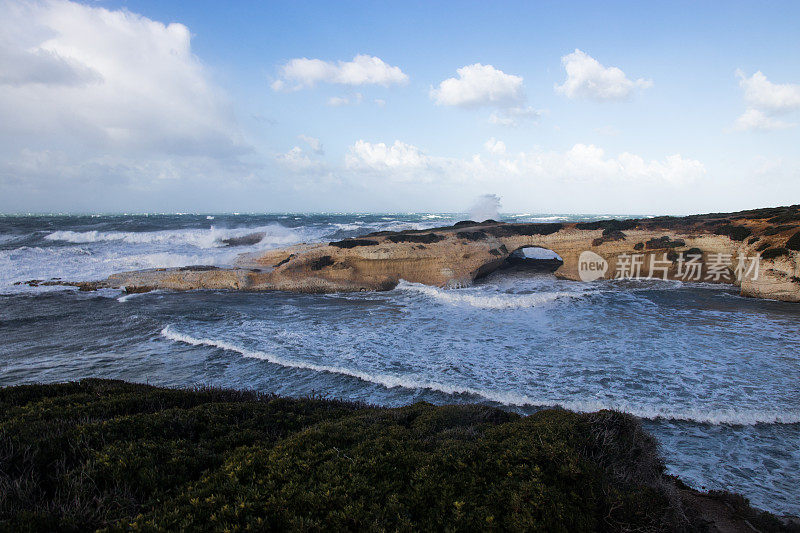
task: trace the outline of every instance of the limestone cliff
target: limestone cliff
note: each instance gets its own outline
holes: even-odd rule
[[[741,287],[741,295],[800,302],[800,205],[732,213],[622,220],[608,220],[586,223],[536,223],[461,222],[454,226],[415,231],[375,233],[331,243],[303,244],[283,249],[240,256],[232,268],[192,267],[129,272],[114,275],[97,285],[137,291],[159,288],[181,290],[194,289],[277,290],[309,292],[329,292],[391,289],[401,280],[445,287],[463,286],[499,268],[515,250],[527,247],[541,247],[554,251],[564,260],[555,275],[572,281],[581,279],[581,253],[590,251],[606,262],[606,268],[601,277],[606,279],[633,274],[628,267],[635,266],[638,274],[686,280],[687,271],[693,275],[687,280],[731,283]],[[760,257],[758,272],[737,273],[737,260]]]

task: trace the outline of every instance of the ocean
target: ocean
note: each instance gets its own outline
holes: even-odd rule
[[[71,288],[15,285],[28,279],[96,280],[115,272],[143,268],[230,264],[238,254],[306,242],[325,242],[383,230],[420,229],[451,224],[467,216],[456,214],[205,214],[151,215],[0,216],[0,386],[104,377],[169,386],[207,385],[253,389],[291,396],[320,395],[393,407],[419,401],[435,403],[481,403],[525,414],[554,406],[585,412],[611,408],[636,415],[658,440],[669,471],[695,488],[727,490],[744,494],[755,506],[780,514],[800,514],[800,305],[740,297],[734,287],[674,282],[621,280],[586,283],[558,280],[551,274],[514,270],[499,271],[469,287],[447,290],[406,282],[389,292],[328,294],[250,293],[210,291],[125,294],[115,290],[81,292]],[[502,220],[524,222],[589,221],[609,215],[505,214]],[[223,240],[263,231],[261,243],[228,247]]]

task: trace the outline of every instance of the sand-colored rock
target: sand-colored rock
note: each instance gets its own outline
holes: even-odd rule
[[[580,281],[580,256],[589,250],[608,262],[603,279],[619,277],[633,255],[641,260],[640,275],[675,279],[729,283],[740,286],[742,295],[800,302],[800,205],[732,213],[586,223],[552,224],[460,223],[456,226],[415,231],[378,233],[331,243],[303,244],[257,254],[241,255],[231,268],[190,267],[130,272],[112,275],[103,286],[139,290],[143,288],[188,289],[279,290],[306,292],[329,292],[392,289],[402,280],[443,287],[461,287],[499,268],[513,251],[527,247],[540,247],[555,251],[564,261],[555,273],[560,278]],[[737,279],[736,267],[739,257],[750,259],[760,255],[758,275],[751,273]],[[698,280],[687,279],[685,259],[700,252],[703,264]],[[710,265],[723,262],[727,257],[729,266],[714,276]]]

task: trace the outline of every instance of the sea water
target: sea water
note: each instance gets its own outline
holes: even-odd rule
[[[452,224],[465,215],[405,214],[152,215],[1,216],[0,226],[0,386],[104,377],[171,386],[209,385],[260,390],[294,396],[313,394],[390,406],[426,401],[439,404],[477,402],[525,414],[555,406],[582,412],[611,408],[636,415],[657,439],[669,471],[696,488],[741,492],[761,509],[800,515],[800,304],[742,298],[733,287],[658,281],[569,282],[547,274],[510,270],[498,272],[468,287],[448,290],[402,281],[394,291],[319,295],[285,293],[163,292],[127,295],[113,289],[87,293],[60,287],[30,287],[14,283],[32,279],[96,280],[118,271],[146,268],[230,264],[238,254],[306,242],[325,242],[383,230],[419,229]],[[508,221],[596,220],[598,216],[521,214],[503,216]],[[261,242],[247,246],[227,247],[223,240],[263,232]]]

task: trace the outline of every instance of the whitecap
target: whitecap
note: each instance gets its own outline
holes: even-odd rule
[[[582,296],[581,293],[562,291],[539,292],[528,294],[494,293],[471,291],[460,289],[442,289],[427,285],[401,280],[396,289],[419,293],[444,303],[454,305],[467,305],[478,308],[489,309],[505,309],[524,308],[540,306],[564,298],[574,298]]]
[[[133,298],[142,296],[147,295],[159,294],[165,292],[161,290],[152,290],[154,291],[142,292],[127,293],[116,298],[118,302],[123,303],[128,301]]]
[[[662,405],[639,405],[621,401],[539,399],[509,391],[496,391],[436,382],[412,376],[398,376],[380,373],[372,373],[338,366],[317,364],[287,359],[267,352],[243,348],[227,341],[195,337],[175,331],[168,325],[162,329],[161,335],[170,340],[196,346],[207,346],[237,353],[245,357],[263,360],[287,368],[293,368],[346,376],[382,386],[386,388],[425,389],[450,395],[469,395],[507,406],[549,408],[555,407],[585,413],[603,410],[613,410],[627,413],[642,418],[655,420],[660,419],[686,421],[705,424],[718,425],[800,424],[800,410],[719,409],[709,408],[677,409]]]
[[[284,226],[274,225],[244,228],[215,228],[217,227],[146,232],[98,231],[96,230],[86,231],[58,230],[45,236],[46,240],[83,244],[99,242],[112,242],[119,241],[129,244],[162,244],[177,245],[181,244],[193,246],[199,248],[212,248],[225,246],[224,240],[256,233],[265,233],[259,245],[286,245],[299,242],[300,238],[296,232]]]

